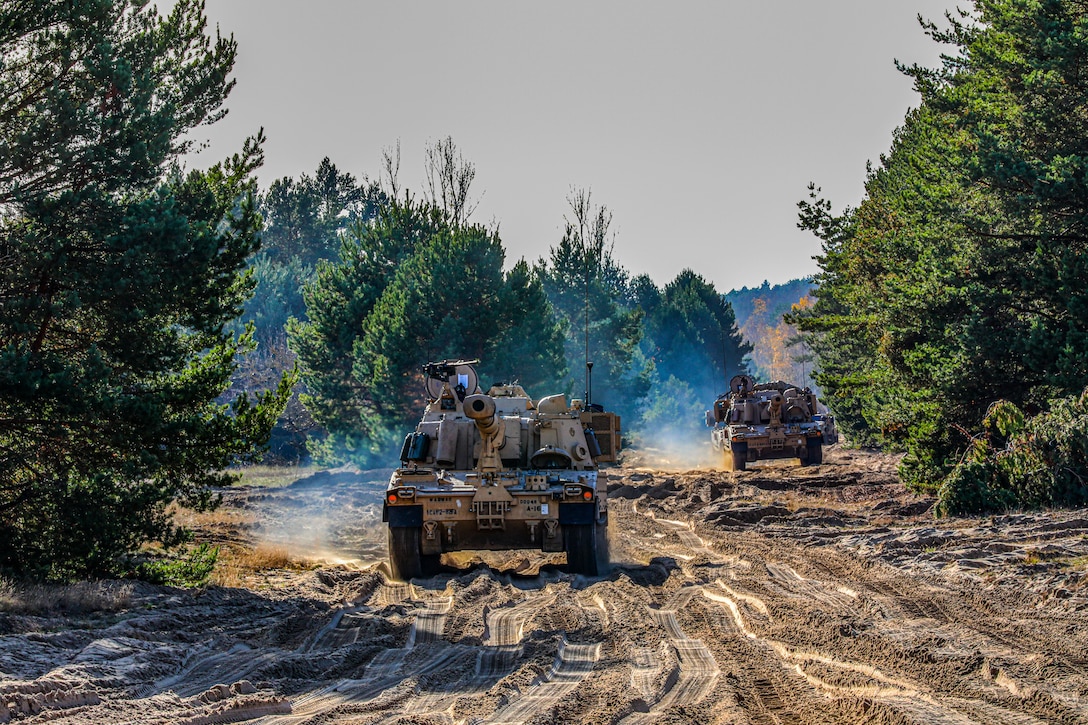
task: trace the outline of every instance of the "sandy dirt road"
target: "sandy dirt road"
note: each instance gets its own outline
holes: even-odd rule
[[[228,492],[226,506],[251,513],[244,526],[204,533],[214,540],[285,542],[327,562],[309,571],[267,571],[238,587],[212,586],[196,592],[132,583],[123,609],[63,616],[0,615],[0,722],[103,723],[564,723],[850,723],[985,724],[1088,723],[1088,514],[1081,512],[1022,513],[983,519],[933,520],[929,501],[907,493],[895,480],[893,459],[832,448],[824,465],[807,469],[783,463],[733,474],[706,469],[669,471],[663,463],[633,460],[607,473],[613,569],[608,576],[590,579],[566,573],[561,561],[526,552],[447,560],[448,572],[406,584],[389,582],[382,571],[381,482],[341,476],[318,477],[280,490],[240,489]]]

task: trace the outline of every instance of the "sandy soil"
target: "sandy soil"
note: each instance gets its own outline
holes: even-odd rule
[[[240,585],[191,591],[129,583],[124,608],[63,616],[0,615],[0,722],[113,723],[725,723],[796,723],[981,724],[1088,723],[1088,512],[1045,512],[948,521],[932,519],[931,501],[908,493],[894,479],[894,460],[886,456],[831,448],[821,467],[776,463],[739,473],[676,469],[664,461],[633,457],[607,473],[613,569],[609,576],[590,579],[565,573],[562,560],[528,552],[447,559],[448,572],[408,584],[389,583],[384,574],[380,498],[384,475],[323,474],[282,489],[238,489],[227,492],[227,510],[237,512],[236,523],[209,525],[201,536],[233,545],[281,544],[322,564],[311,570],[267,570]]]

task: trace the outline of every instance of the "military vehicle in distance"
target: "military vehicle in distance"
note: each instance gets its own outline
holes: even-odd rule
[[[809,388],[800,389],[782,381],[757,385],[748,375],[737,375],[730,380],[730,390],[715,401],[713,409],[706,412],[706,423],[710,428],[713,447],[722,454],[723,467],[730,471],[743,471],[748,463],[767,459],[798,458],[803,466],[823,463],[823,445],[837,442],[838,436],[833,418]]]
[[[480,391],[474,364],[479,361],[447,360],[424,366],[428,404],[416,430],[406,437],[400,454],[401,464],[392,474],[384,499],[383,518],[388,527],[389,563],[392,576],[400,581],[437,572],[441,553],[454,551],[528,549],[566,553],[569,571],[592,576],[603,574],[608,562],[606,488],[598,488],[598,462],[615,461],[619,450],[619,417],[607,412],[583,410],[582,401],[555,394],[534,402],[518,383],[491,386],[486,394]]]

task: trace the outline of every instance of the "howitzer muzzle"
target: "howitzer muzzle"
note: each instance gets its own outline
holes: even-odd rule
[[[496,416],[496,406],[493,398],[485,394],[475,394],[466,397],[463,402],[463,409],[466,416],[474,421],[481,435],[485,438],[496,438],[504,429],[502,420]]]
[[[783,398],[781,394],[776,394],[771,397],[769,405],[769,413],[771,425],[776,426],[781,424],[781,417]]]

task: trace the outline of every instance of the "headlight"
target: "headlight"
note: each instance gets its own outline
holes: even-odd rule
[[[579,498],[589,502],[593,499],[594,493],[593,489],[579,485],[568,485],[564,487],[564,492],[567,497],[574,498]]]

